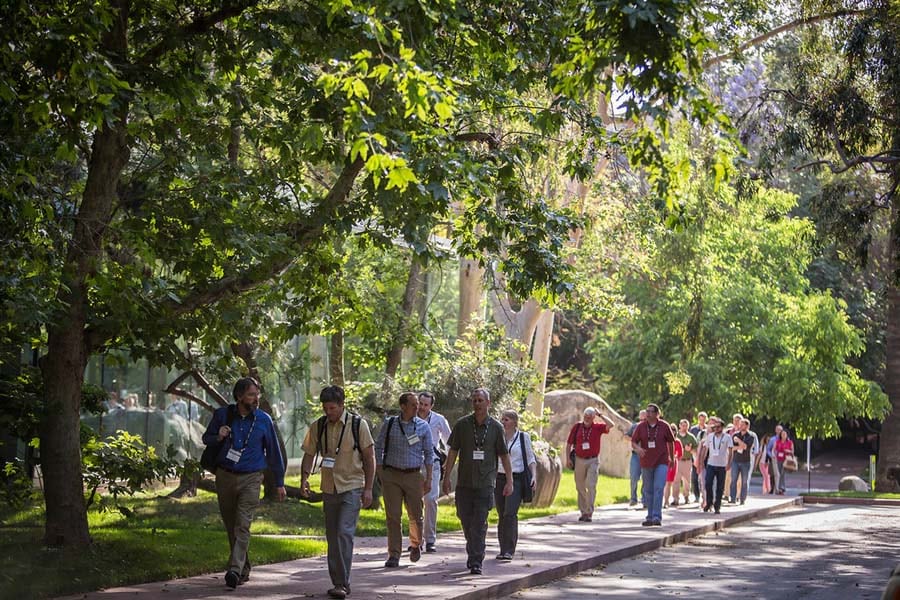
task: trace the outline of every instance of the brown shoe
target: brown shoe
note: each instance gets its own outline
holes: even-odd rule
[[[419,561],[421,555],[421,551],[418,546],[414,547],[411,546],[409,549],[409,560],[414,563]]]

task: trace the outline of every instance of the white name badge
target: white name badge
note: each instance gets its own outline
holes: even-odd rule
[[[590,450],[590,443],[588,442],[583,442],[582,445],[582,449],[585,450]]]
[[[235,463],[238,463],[241,457],[241,451],[236,450],[232,448],[227,452],[226,457],[229,460]]]
[[[333,457],[326,457],[325,459],[324,457],[321,466],[322,468],[326,468],[333,469],[335,465],[335,458]]]
[[[414,433],[407,437],[408,444],[411,446],[416,444],[419,443],[420,439],[418,435]]]
[[[721,446],[718,448],[713,447],[713,455],[718,456],[725,455],[726,453],[726,448],[723,446]]]
[[[648,448],[650,449],[654,449],[656,448],[656,444],[655,441],[648,441]]]
[[[485,452],[482,450],[474,450],[473,453],[473,460],[476,460],[483,461],[485,457]]]

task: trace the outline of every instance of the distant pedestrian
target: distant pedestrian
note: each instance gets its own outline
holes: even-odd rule
[[[675,436],[682,447],[682,455],[678,457],[673,489],[674,499],[672,503],[673,506],[678,506],[683,484],[683,504],[689,503],[692,472],[694,460],[694,455],[696,454],[698,443],[696,436],[689,431],[689,423],[686,419],[682,419],[679,423],[679,429]]]
[[[442,489],[445,494],[449,494],[451,486],[450,475],[458,457],[459,461],[455,500],[457,515],[462,525],[466,541],[467,567],[473,575],[481,575],[485,549],[488,515],[493,503],[498,461],[502,462],[505,473],[511,473],[512,469],[507,448],[504,442],[504,433],[502,425],[489,415],[490,395],[486,389],[478,388],[470,394],[473,412],[457,421],[452,430]],[[509,478],[501,492],[504,497],[513,493],[513,479]]]
[[[406,507],[409,524],[409,561],[418,562],[424,548],[423,533],[423,495],[430,491],[434,462],[431,430],[427,422],[417,417],[418,405],[418,395],[412,392],[406,392],[400,395],[399,402],[401,415],[388,417],[383,423],[375,442],[376,472],[381,482],[386,517],[388,545],[388,557],[384,567],[391,568],[399,567],[403,539],[401,522],[403,505]]]
[[[765,447],[765,454],[769,464],[770,486],[769,494],[774,494],[778,492],[779,466],[775,452],[775,446],[783,429],[782,425],[776,425],[774,434],[769,440]]]
[[[579,521],[591,522],[594,510],[599,469],[599,456],[601,448],[601,436],[610,432],[614,425],[612,421],[598,412],[594,407],[586,407],[583,412],[583,420],[572,427],[567,440],[566,456],[571,457],[574,450],[575,461],[569,465],[574,471],[574,477],[578,499],[578,503],[581,514]],[[596,424],[595,420],[598,415],[603,422]]]
[[[637,489],[641,475],[640,458],[636,451],[632,449],[630,460],[630,467],[629,471],[630,479],[630,507],[634,507],[638,504],[637,493]],[[646,410],[641,409],[639,413],[639,420],[631,425],[626,434],[630,441],[633,434],[639,423],[646,420]]]
[[[761,441],[761,446],[764,450],[757,457],[758,468],[762,479],[762,494],[768,494],[772,493],[772,484],[770,478],[770,464],[769,459],[765,450],[768,446],[768,442],[773,436],[766,434]]]
[[[504,431],[504,441],[508,450],[512,474],[506,472],[502,462],[498,467],[498,473],[495,488],[494,499],[498,515],[497,533],[500,551],[496,558],[502,561],[512,561],[515,554],[518,538],[518,509],[526,496],[532,498],[536,485],[536,459],[532,447],[530,435],[518,429],[518,413],[513,410],[506,410],[500,415]],[[512,494],[503,495],[507,482],[511,477],[514,483]]]
[[[788,457],[794,455],[794,447],[793,443],[790,439],[786,429],[782,429],[775,444],[775,454],[778,467],[778,479],[776,483],[776,493],[780,495],[784,495],[786,491],[785,474],[784,464]]]
[[[321,484],[327,546],[327,563],[330,577],[334,587],[327,592],[329,597],[340,599],[350,595],[350,574],[352,563],[355,533],[360,509],[371,505],[375,471],[374,443],[366,420],[344,409],[345,391],[340,386],[329,386],[320,391],[320,400],[325,417],[324,421],[317,420],[310,425],[302,446],[304,453],[301,465],[301,493],[305,498],[310,495],[309,477],[315,456],[321,457]]]
[[[255,510],[259,503],[264,471],[268,468],[274,477],[279,501],[287,495],[284,486],[285,465],[280,449],[274,425],[269,415],[258,409],[260,386],[254,379],[246,377],[238,380],[232,391],[237,406],[221,407],[215,411],[202,439],[205,445],[222,443],[216,462],[215,479],[219,510],[229,539],[230,553],[225,579],[226,585],[232,589],[249,580],[251,567],[249,556],[250,528]]]
[[[642,486],[644,503],[648,511],[643,526],[660,526],[662,519],[662,504],[667,472],[670,465],[674,464],[674,436],[668,423],[660,419],[659,406],[650,403],[646,408],[647,420],[639,424],[632,437],[632,447],[639,454],[642,471]]]
[[[750,473],[753,463],[754,447],[758,447],[758,441],[753,433],[749,429],[749,419],[742,418],[739,428],[731,434],[734,447],[734,451],[731,469],[731,480],[729,492],[730,501],[733,505],[739,501],[742,506],[745,502],[748,494]],[[738,492],[738,482],[740,478],[740,487]]]
[[[677,430],[674,424],[670,424],[671,434],[675,436],[674,445],[674,462],[669,464],[666,477],[666,484],[664,490],[664,508],[668,508],[672,503],[671,494],[677,471],[677,466],[683,455],[683,445],[677,437]],[[674,506],[678,506],[677,497],[675,497]]]
[[[435,399],[431,392],[424,391],[419,394],[418,401],[418,416],[429,424],[431,431],[434,448],[434,461],[430,488],[426,493],[424,499],[424,529],[425,549],[426,553],[436,553],[436,526],[438,501],[441,491],[441,472],[447,456],[448,442],[451,432],[449,424],[445,417],[433,410]]]
[[[705,478],[706,500],[703,509],[705,513],[713,508],[716,514],[720,513],[725,484],[725,475],[731,464],[732,457],[733,443],[731,436],[724,433],[724,424],[722,420],[714,417],[712,421],[712,433],[706,436],[701,453],[701,457],[706,459],[706,471]]]

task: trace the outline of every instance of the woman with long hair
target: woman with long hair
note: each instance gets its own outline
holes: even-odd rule
[[[775,488],[776,493],[783,496],[786,490],[785,481],[785,471],[784,464],[787,457],[794,455],[794,446],[789,437],[787,429],[783,428],[779,435],[775,445],[775,455],[778,465],[777,478]]]

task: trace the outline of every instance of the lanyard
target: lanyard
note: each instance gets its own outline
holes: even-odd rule
[[[713,449],[717,451],[722,445],[724,441],[724,435],[721,436],[713,435],[711,439],[712,443]],[[716,441],[718,438],[719,442],[718,446],[716,446]]]
[[[345,431],[346,427],[346,418],[345,418],[338,441],[337,446],[335,450],[335,456],[339,453]],[[325,423],[324,448],[324,453],[327,454],[328,433],[327,429],[329,424],[327,419]]]
[[[582,423],[582,441],[585,442],[589,442],[590,440],[590,436],[592,428],[587,426]]]
[[[483,429],[481,438],[480,443],[477,436],[477,432],[479,425],[475,421],[473,416],[473,438],[476,451],[477,450],[483,450],[486,438],[488,428],[486,419],[484,424],[482,425]]]
[[[521,433],[517,430],[516,429],[516,433],[513,438],[509,445],[507,447],[508,453],[512,454],[512,450],[515,446],[517,441],[520,434]]]
[[[658,423],[654,425],[648,425],[648,443],[650,440],[650,435],[652,432],[654,444],[658,439]]]
[[[244,438],[243,444],[238,445],[238,439],[236,435],[234,435],[234,431],[232,431],[233,442],[232,443],[232,448],[236,450],[241,450],[246,447],[247,443],[249,440],[256,422],[256,415],[254,411],[250,427],[247,434]],[[242,425],[245,419],[241,419],[241,423]]]

